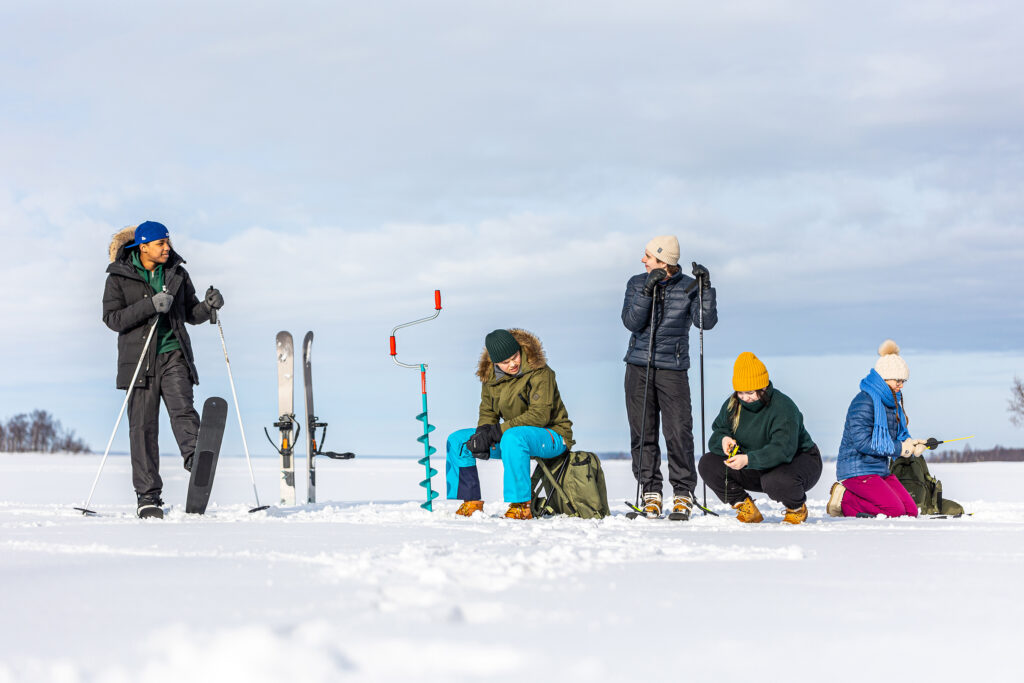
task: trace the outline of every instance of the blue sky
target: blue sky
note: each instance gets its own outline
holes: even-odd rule
[[[319,417],[332,423],[328,445],[364,453],[417,453],[418,378],[392,364],[386,350],[390,327],[432,313],[432,291],[443,290],[446,309],[434,323],[399,334],[401,358],[429,363],[431,415],[440,435],[475,421],[478,387],[472,373],[485,333],[497,327],[526,326],[544,340],[583,448],[622,451],[627,443],[621,360],[629,336],[618,319],[623,289],[652,235],[678,234],[684,259],[705,262],[719,291],[721,324],[706,334],[708,422],[728,392],[731,361],[743,349],[764,357],[778,386],[796,398],[824,452],[835,452],[848,403],[884,337],[897,339],[912,370],[907,409],[923,430],[978,433],[977,446],[1022,443],[1005,410],[1013,376],[1024,375],[1021,260],[1024,255],[1022,8],[1011,2],[818,3],[781,1],[728,3],[457,2],[109,3],[0,4],[0,226],[8,254],[0,273],[6,329],[0,349],[10,366],[0,381],[0,417],[45,407],[97,448],[104,446],[122,398],[113,388],[116,337],[99,320],[107,243],[117,228],[149,219],[165,222],[199,289],[215,283],[225,295],[224,324],[251,448],[269,451],[258,432],[276,418],[273,342],[277,330],[315,331]],[[202,381],[196,396],[230,395],[216,327],[192,330]],[[229,429],[226,448],[238,453],[241,440]],[[128,448],[123,430],[114,449]]]

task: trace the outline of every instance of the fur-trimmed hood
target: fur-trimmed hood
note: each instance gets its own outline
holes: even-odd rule
[[[520,328],[510,328],[508,330],[520,345],[522,357],[522,372],[536,370],[547,366],[546,357],[540,339],[533,334]],[[495,375],[493,364],[485,348],[480,357],[476,374],[481,382],[487,382],[494,379]]]
[[[119,231],[112,236],[109,248],[109,262],[113,263],[116,259],[121,249],[134,241],[134,235],[137,225],[127,227]]]

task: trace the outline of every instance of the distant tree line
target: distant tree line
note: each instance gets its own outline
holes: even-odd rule
[[[931,462],[971,462],[994,461],[1024,461],[1024,448],[1006,448],[998,445],[991,449],[981,449],[975,450],[967,446],[960,450],[945,450],[940,448],[934,452],[926,452],[925,458]]]
[[[53,453],[57,452],[86,453],[91,451],[90,447],[71,430],[64,430],[59,421],[46,411],[36,410],[28,414],[23,413],[14,416],[5,423],[0,423],[0,452],[36,452]]]

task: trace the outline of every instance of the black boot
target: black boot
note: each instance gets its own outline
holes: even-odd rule
[[[159,493],[150,493],[146,494],[137,494],[138,503],[137,512],[138,517],[143,519],[150,518],[162,519],[164,515],[162,507],[164,503],[161,499]]]

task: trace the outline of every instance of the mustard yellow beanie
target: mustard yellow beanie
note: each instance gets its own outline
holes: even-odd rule
[[[743,392],[756,391],[767,387],[770,381],[766,366],[750,351],[739,354],[734,364],[733,387],[736,392]]]

